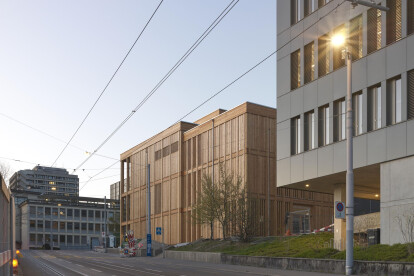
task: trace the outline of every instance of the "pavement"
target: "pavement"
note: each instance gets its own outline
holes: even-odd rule
[[[19,259],[19,276],[41,276],[48,275],[71,276],[107,276],[141,275],[144,276],[193,276],[209,276],[214,275],[247,276],[258,275],[291,276],[295,275],[308,276],[327,276],[336,274],[316,273],[312,272],[280,270],[245,266],[213,264],[208,263],[176,260],[159,257],[140,257],[122,258],[115,254],[101,253],[90,251],[75,251],[69,250],[53,251],[31,250],[22,250]]]

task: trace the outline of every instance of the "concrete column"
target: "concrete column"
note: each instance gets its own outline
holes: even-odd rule
[[[340,250],[345,250],[346,238],[346,220],[344,219],[334,219],[334,248]],[[345,203],[346,197],[346,186],[343,182],[343,184],[335,184],[334,191],[334,202],[339,201],[341,201]]]

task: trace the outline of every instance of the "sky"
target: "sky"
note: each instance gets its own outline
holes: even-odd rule
[[[51,166],[82,121],[117,68],[159,3],[157,0],[34,0],[30,1],[14,0],[2,0],[0,4],[0,162],[9,165],[13,172],[24,169],[32,169],[36,164]],[[106,157],[94,155],[75,173],[80,177],[81,196],[103,197],[109,195],[109,185],[119,180],[119,165],[116,161],[122,153],[170,126],[190,111],[271,53],[276,50],[276,0],[240,0],[215,29],[157,91],[97,153]],[[93,152],[131,112],[153,88],[231,1],[227,0],[164,0],[159,9],[108,88],[96,105],[68,148],[54,166],[66,168],[71,174],[88,156],[85,151]],[[276,108],[276,55],[270,59],[183,120],[192,122],[219,108],[230,109],[248,101]],[[109,170],[101,171],[115,163]]]

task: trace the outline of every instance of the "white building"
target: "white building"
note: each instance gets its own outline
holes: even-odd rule
[[[28,199],[20,204],[20,219],[22,249],[37,248],[41,248],[46,244],[63,249],[88,249],[96,245],[102,245],[102,232],[105,232],[105,217],[107,228],[106,234],[109,235],[119,231],[119,224],[113,223],[115,221],[119,221],[119,200],[107,199],[106,218],[104,211],[104,199],[98,198],[80,197],[70,198],[48,195],[43,195],[36,199]]]
[[[277,186],[333,193],[335,200],[345,200],[346,149],[345,124],[346,69],[340,48],[334,48],[329,41],[332,36],[340,32],[347,36],[348,48],[353,58],[352,85],[354,117],[354,151],[355,197],[380,200],[381,243],[390,244],[403,242],[403,236],[394,218],[409,212],[414,213],[414,20],[414,0],[385,0],[379,2],[391,9],[385,13],[360,5],[353,8],[350,2],[341,0],[277,0],[277,69]],[[335,220],[335,239],[339,248],[345,238],[345,220]]]

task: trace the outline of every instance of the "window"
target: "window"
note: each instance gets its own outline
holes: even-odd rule
[[[329,144],[330,137],[329,134],[329,105],[325,105],[327,106],[320,107],[318,111],[318,118],[319,116],[318,125],[318,142],[319,146],[323,146]]]
[[[51,214],[51,208],[49,207],[45,207],[45,214],[46,216],[50,216]]]
[[[314,54],[314,42],[312,42],[304,46],[304,82],[305,84],[309,82],[314,80],[315,61]]]
[[[334,47],[333,50],[333,69],[335,70],[345,65],[345,59],[343,58],[343,54],[344,48],[342,47]],[[341,25],[334,30],[334,35],[339,35],[346,36],[345,29],[345,25]],[[329,56],[328,54],[328,58],[329,60]]]
[[[70,218],[73,216],[73,209],[67,209],[67,217]]]
[[[73,223],[71,222],[67,222],[67,229],[68,231],[72,231],[73,229]]]
[[[37,216],[43,217],[43,207],[37,207]]]
[[[333,137],[335,142],[344,140],[346,137],[346,103],[345,99],[341,99],[339,100],[334,102],[334,137]]]
[[[301,0],[291,0],[291,25],[293,25],[297,23],[301,18],[300,19],[301,9]]]
[[[79,219],[80,215],[80,210],[79,209],[75,209],[74,212],[74,217]]]
[[[95,212],[95,216],[96,218],[100,218],[101,216],[101,211],[96,210]]]
[[[87,245],[87,237],[85,236],[81,236],[81,244],[85,245],[86,243]]]
[[[37,223],[37,230],[39,231],[43,231],[43,220],[38,220]]]
[[[72,245],[73,240],[73,236],[72,235],[68,235],[67,238],[67,243],[68,245]]]
[[[64,245],[65,241],[65,235],[60,235],[60,239],[59,237],[60,243],[63,243]]]
[[[36,216],[36,207],[34,206],[30,206],[30,215],[32,216]]]
[[[155,161],[156,161],[160,159],[161,159],[161,150],[157,150],[159,151],[155,151]]]
[[[94,211],[92,210],[88,210],[88,217],[89,219],[93,219],[94,217]]]
[[[95,224],[95,230],[96,232],[100,232],[100,224]]]
[[[171,144],[171,154],[177,152],[178,150],[178,142],[175,142]]]
[[[392,1],[387,1],[387,6],[390,10],[386,12],[386,39],[387,45],[401,39],[402,35],[401,10],[401,0],[394,0]]]
[[[86,231],[87,229],[87,223],[81,223],[81,230]]]
[[[314,10],[315,12],[314,1],[312,0],[304,0],[304,15],[305,17],[312,13]]]
[[[414,70],[412,70],[407,72],[407,119],[413,119],[414,117]],[[409,1],[412,2],[414,1]]]
[[[399,76],[395,78],[387,81],[387,125],[391,125],[396,123],[401,122],[401,77]]]
[[[31,228],[35,229],[36,227],[36,221],[34,220],[30,220],[30,228]]]
[[[52,215],[57,217],[58,215],[58,208],[52,208]]]
[[[318,6],[319,8],[323,6],[329,2],[331,0],[318,0]]]
[[[368,9],[367,16],[367,50],[368,54],[373,52],[381,48],[381,36],[382,30],[381,15],[381,11],[374,8]]]
[[[325,36],[321,36],[318,40],[318,76],[321,77],[329,73],[329,68],[330,64],[329,59],[330,59],[329,54],[329,40],[328,35],[323,35]]]
[[[165,157],[169,155],[170,153],[170,146],[166,146],[165,148],[164,146],[162,153],[163,153],[163,157]]]
[[[408,0],[407,3],[407,35],[414,33],[414,1],[412,0]]]
[[[368,131],[376,130],[377,129],[381,128],[381,84],[368,88],[368,116],[367,120],[368,126]]]
[[[299,116],[295,118],[292,118],[291,121],[291,154],[293,155],[297,154],[301,152],[300,142],[301,130],[301,120]]]
[[[315,116],[314,111],[311,111],[304,114],[304,129],[305,133],[304,146],[304,150],[307,151],[315,148]]]
[[[79,231],[80,229],[80,223],[79,222],[75,222],[74,225],[74,230]]]
[[[82,218],[86,218],[87,216],[87,210],[81,210],[81,214]]]
[[[362,134],[363,129],[362,118],[362,92],[356,92],[358,93],[354,93],[353,98],[353,108],[352,106],[353,112],[353,132],[354,136]]]
[[[60,212],[59,213],[61,218],[65,218],[66,216],[66,209],[64,208],[60,208]]]
[[[93,232],[94,230],[94,224],[92,223],[88,223],[88,230],[89,232]]]
[[[58,222],[57,221],[53,221],[52,224],[52,229],[57,231],[58,229]]]
[[[292,90],[298,88],[300,85],[300,49],[292,53],[291,54],[291,88]]]
[[[359,15],[351,20],[350,23],[349,28],[349,47],[352,58],[352,60],[356,60],[363,57],[362,47],[362,15]]]
[[[50,229],[51,223],[50,221],[45,221],[45,229]]]
[[[79,245],[80,243],[80,237],[78,236],[74,236],[74,244],[75,244]]]

